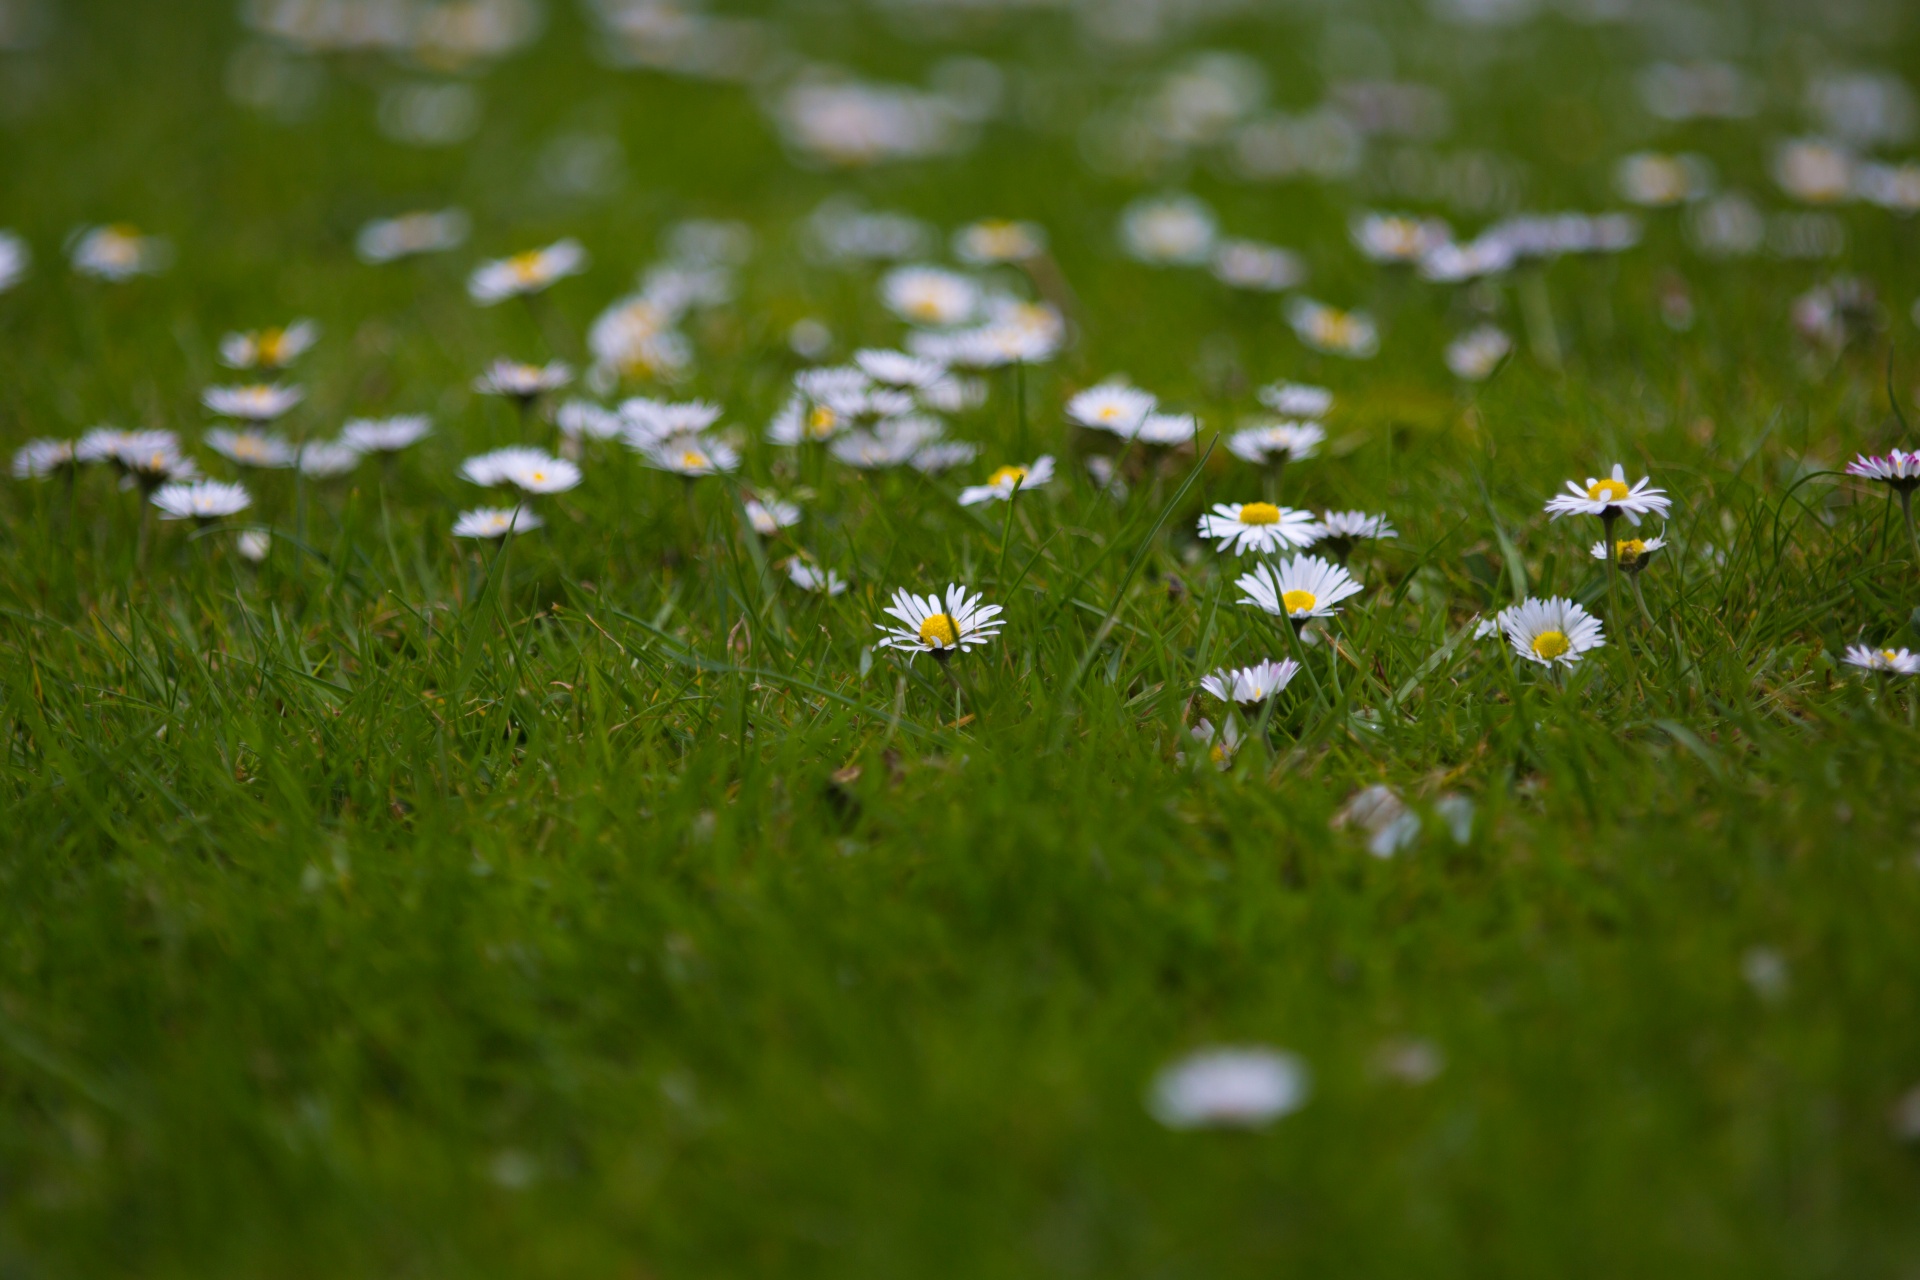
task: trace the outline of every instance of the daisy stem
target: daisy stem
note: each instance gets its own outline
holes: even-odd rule
[[[1644,599],[1644,595],[1640,585],[1639,574],[1635,573],[1629,576],[1629,581],[1641,613],[1649,628],[1657,631],[1657,626]]]
[[[952,685],[954,690],[954,728],[958,728],[962,713],[963,688],[956,673],[952,669],[950,656],[937,651],[934,655],[937,663]]]
[[[1014,363],[1014,394],[1016,402],[1017,440],[1016,454],[1019,459],[1027,459],[1029,451],[1029,436],[1026,389],[1025,361],[1017,359]]]
[[[1014,523],[1015,505],[1020,485],[1016,482],[1015,488],[1007,497],[1007,511],[1003,529],[1002,543],[998,567],[996,571],[995,582],[1004,587],[1006,563],[1011,544],[1011,531]]]
[[[1281,479],[1290,456],[1286,451],[1273,455],[1265,474],[1265,497],[1268,502],[1277,504],[1281,488]]]
[[[1292,618],[1283,615],[1283,624],[1291,642],[1296,660],[1307,676],[1313,688],[1317,705],[1324,708],[1329,705],[1324,689],[1310,664],[1300,632],[1305,622],[1296,623]]]
[[[1909,535],[1910,543],[1915,555],[1916,563],[1920,563],[1920,535],[1916,530],[1912,508],[1912,487],[1904,487],[1899,490],[1899,495],[1903,516]]]

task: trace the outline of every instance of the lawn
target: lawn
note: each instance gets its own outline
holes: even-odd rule
[[[1901,506],[1920,383],[1919,11],[1898,4],[1076,3],[265,0],[0,0],[0,445],[19,462],[0,486],[0,906],[0,1276],[1920,1277],[1920,682],[1920,546]],[[1205,1088],[1221,1047],[1249,1051],[1233,1097]],[[1271,660],[1242,704],[1201,682]],[[1337,512],[1383,517],[1393,536],[1338,537]],[[556,361],[567,385],[496,393]],[[1892,484],[1847,468],[1891,456]]]

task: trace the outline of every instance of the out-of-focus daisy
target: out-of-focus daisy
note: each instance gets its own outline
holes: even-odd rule
[[[752,528],[762,537],[772,537],[782,530],[798,523],[802,515],[801,507],[792,502],[776,498],[765,497],[746,499],[743,504],[743,509]]]
[[[1246,668],[1219,670],[1203,677],[1200,682],[1201,689],[1215,697],[1232,703],[1249,704],[1261,703],[1283,691],[1300,669],[1297,662],[1290,659],[1277,662],[1267,660]]]
[[[1353,358],[1370,358],[1378,352],[1378,333],[1372,318],[1362,312],[1341,310],[1300,296],[1292,300],[1287,309],[1288,321],[1301,341],[1317,351]]]
[[[319,327],[314,321],[302,319],[280,328],[231,333],[222,338],[219,349],[222,362],[231,368],[243,370],[257,369],[278,370],[286,367],[312,347],[318,339]]]
[[[1588,652],[1605,645],[1602,624],[1578,604],[1566,598],[1554,597],[1545,599],[1528,599],[1502,610],[1495,619],[1517,655],[1538,665],[1572,667]]]
[[[1615,464],[1610,477],[1597,479],[1589,477],[1583,486],[1571,480],[1567,482],[1567,493],[1554,496],[1544,508],[1555,520],[1564,515],[1594,515],[1609,525],[1623,514],[1637,527],[1643,515],[1653,514],[1664,518],[1669,513],[1670,501],[1663,490],[1650,487],[1650,478],[1643,478],[1629,487],[1623,465]]]
[[[596,317],[588,331],[588,346],[594,357],[596,371],[606,377],[671,382],[679,379],[692,364],[693,350],[687,337],[674,326],[678,317],[655,298],[639,295],[617,301]]]
[[[242,485],[208,480],[163,484],[152,493],[151,500],[166,520],[192,519],[204,523],[234,515],[251,505],[251,497]]]
[[[1418,840],[1421,829],[1420,816],[1412,811],[1392,788],[1382,784],[1373,784],[1354,794],[1333,818],[1330,825],[1336,829],[1356,828],[1366,834],[1368,851],[1375,857],[1388,858]]]
[[[1001,606],[984,604],[979,593],[970,594],[964,587],[949,584],[943,598],[933,595],[918,598],[904,589],[897,590],[885,612],[897,620],[897,625],[875,624],[884,634],[878,645],[906,652],[910,657],[925,651],[944,661],[956,651],[967,651],[992,640],[1003,626]]]
[[[543,366],[522,363],[506,359],[496,359],[474,383],[474,390],[482,394],[500,395],[514,400],[525,408],[542,395],[565,386],[572,381],[572,369],[563,362],[553,361]]]
[[[959,503],[965,507],[992,501],[1011,500],[1017,492],[1044,486],[1050,482],[1054,473],[1054,459],[1050,456],[1042,456],[1027,466],[1015,465],[1003,466],[994,471],[985,484],[963,488],[959,496]]]
[[[803,559],[796,557],[787,562],[787,570],[790,581],[801,590],[832,596],[846,592],[848,585],[835,570],[821,568]]]
[[[1445,358],[1448,368],[1457,377],[1466,381],[1482,381],[1489,377],[1513,349],[1511,337],[1496,326],[1482,325],[1455,339],[1446,349]]]
[[[989,369],[1015,364],[1039,364],[1052,359],[1059,351],[1065,339],[1065,323],[1059,312],[1048,304],[1004,299],[988,302],[989,318],[983,324],[955,331],[917,331],[909,336],[908,347],[914,354],[962,369]]]
[[[916,388],[914,394],[924,408],[940,413],[955,414],[977,409],[986,402],[987,386],[983,379],[951,373],[924,387]]]
[[[1246,461],[1259,465],[1282,464],[1311,457],[1326,437],[1323,428],[1312,422],[1278,422],[1238,430],[1228,437],[1227,445],[1230,452]]]
[[[1235,585],[1245,593],[1238,603],[1251,605],[1275,616],[1287,617],[1298,626],[1313,618],[1334,616],[1339,603],[1363,589],[1344,568],[1316,556],[1298,555],[1280,563],[1278,569],[1266,564],[1257,565],[1253,571],[1238,578]]]
[[[952,246],[955,258],[975,266],[1029,261],[1045,252],[1047,240],[1044,228],[1035,223],[1000,219],[988,219],[968,224],[955,233]]]
[[[273,384],[253,384],[240,386],[219,386],[206,388],[202,394],[202,404],[217,416],[248,422],[263,423],[280,418],[302,401],[305,392],[299,388]]]
[[[1846,149],[1816,137],[1789,140],[1776,150],[1772,165],[1773,177],[1784,192],[1803,203],[1820,205],[1839,203],[1851,197],[1854,189],[1854,158]]]
[[[1416,263],[1437,248],[1451,241],[1451,230],[1444,221],[1389,214],[1366,214],[1356,219],[1350,229],[1353,241],[1365,256],[1376,262],[1406,265]]]
[[[1186,194],[1141,199],[1128,206],[1122,216],[1120,231],[1121,244],[1126,253],[1137,261],[1157,265],[1200,265],[1206,263],[1214,248],[1218,233],[1216,220],[1210,208],[1197,198]]]
[[[959,273],[935,266],[919,265],[895,268],[881,280],[882,300],[889,310],[914,325],[932,327],[952,327],[967,323],[976,314],[981,302],[981,290],[973,280]]]
[[[1860,455],[1845,468],[1846,474],[1883,483],[1899,493],[1908,493],[1920,484],[1920,451],[1907,452],[1895,448],[1885,455]]]
[[[1916,655],[1907,649],[1875,648],[1858,644],[1847,647],[1843,660],[1849,665],[1867,671],[1885,675],[1911,675],[1920,672],[1920,655]]]
[[[432,420],[426,414],[395,416],[383,419],[356,419],[348,421],[342,429],[342,441],[364,454],[389,455],[403,451],[432,433]]]
[[[271,534],[264,530],[243,530],[238,534],[235,545],[239,554],[251,563],[258,564],[263,562],[270,553],[272,545]]]
[[[344,440],[315,440],[306,442],[299,448],[298,467],[303,475],[317,479],[327,479],[347,475],[356,469],[362,460],[362,453]]]
[[[71,440],[41,438],[30,441],[15,452],[12,462],[12,473],[15,478],[42,479],[73,470],[77,465],[76,444]]]
[[[457,517],[452,530],[453,536],[461,538],[499,540],[511,533],[524,533],[540,528],[544,523],[538,515],[523,508],[479,508],[463,512]]]
[[[147,491],[167,481],[188,481],[198,478],[198,470],[193,461],[181,452],[179,439],[172,431],[158,430],[125,432],[109,428],[99,428],[86,433],[76,446],[76,456],[83,461],[110,461]]]
[[[1243,740],[1242,732],[1230,713],[1217,729],[1207,718],[1199,719],[1191,729],[1189,736],[1204,752],[1203,760],[1219,770],[1224,771],[1229,768]],[[1175,756],[1182,764],[1187,761],[1186,753],[1180,752]]]
[[[632,397],[622,402],[618,410],[622,425],[621,436],[631,448],[641,452],[653,444],[673,437],[695,435],[707,429],[721,416],[720,406],[704,401],[670,402],[641,397]]]
[[[1265,555],[1284,548],[1302,548],[1310,546],[1322,536],[1323,530],[1311,513],[1278,506],[1264,501],[1241,504],[1215,504],[1212,513],[1199,516],[1198,528],[1201,537],[1219,542],[1219,551],[1242,555],[1251,551]]]
[[[506,258],[484,262],[474,269],[468,280],[468,292],[473,301],[482,306],[489,306],[510,298],[542,292],[561,279],[581,273],[586,269],[587,253],[577,240],[564,239],[546,247],[522,252]]]
[[[974,462],[980,449],[975,443],[964,441],[935,441],[924,445],[913,451],[907,462],[912,468],[925,474],[936,474]]]
[[[1638,152],[1623,157],[1615,168],[1615,183],[1622,197],[1631,203],[1646,207],[1669,207],[1710,195],[1712,185],[1712,171],[1703,158],[1692,155],[1672,155],[1650,152]]]
[[[1325,418],[1334,406],[1334,394],[1330,389],[1306,384],[1283,382],[1262,387],[1256,394],[1263,405],[1286,418],[1316,420]]]
[[[1162,1125],[1177,1130],[1208,1128],[1259,1128],[1303,1106],[1309,1093],[1309,1075],[1303,1063],[1292,1054],[1264,1048],[1226,1047],[1199,1051],[1166,1068],[1155,1078],[1148,1100],[1149,1110]]]
[[[570,442],[589,440],[604,441],[619,438],[625,426],[619,413],[586,400],[572,399],[562,404],[555,413],[555,422],[563,436]]]
[[[855,352],[854,361],[859,371],[874,382],[884,386],[916,390],[923,390],[949,377],[947,367],[939,362],[902,352],[882,349],[868,349]]]
[[[383,264],[407,257],[451,250],[464,243],[470,227],[469,217],[458,208],[433,212],[414,212],[387,219],[375,220],[363,225],[356,238],[356,251],[362,260],[371,264]]]
[[[1222,240],[1213,254],[1211,269],[1216,279],[1232,288],[1260,292],[1281,292],[1300,286],[1306,279],[1306,268],[1300,258],[1289,250],[1248,240]]]
[[[0,231],[0,292],[5,292],[15,286],[27,273],[31,260],[31,253],[25,240],[11,232]]]
[[[1109,381],[1075,394],[1066,404],[1066,415],[1073,423],[1092,429],[1107,431],[1130,440],[1157,404],[1156,396],[1121,382]]]
[[[739,453],[723,441],[700,435],[684,435],[661,440],[643,451],[644,460],[654,468],[692,478],[735,471],[739,464]]]
[[[82,229],[71,241],[70,254],[73,269],[79,274],[109,281],[123,281],[139,275],[156,273],[164,269],[171,254],[166,241],[141,234],[136,228],[123,224]]]
[[[1320,518],[1322,530],[1320,546],[1337,560],[1344,561],[1358,541],[1394,539],[1398,533],[1384,516],[1358,511],[1325,512]]]
[[[1167,447],[1188,443],[1196,437],[1198,430],[1198,419],[1192,414],[1154,412],[1149,414],[1141,421],[1134,434],[1134,438],[1145,444]]]
[[[224,428],[213,428],[204,433],[203,442],[211,449],[239,465],[267,469],[290,468],[296,463],[296,449],[283,436],[250,429],[238,431]]]
[[[1658,536],[1645,539],[1631,538],[1614,540],[1611,545],[1613,562],[1621,570],[1630,574],[1637,574],[1645,568],[1654,554],[1666,546],[1664,538]],[[1609,559],[1609,543],[1604,540],[1592,544],[1591,551],[1592,558],[1604,562]]]
[[[770,443],[787,446],[827,441],[847,430],[855,420],[853,416],[825,402],[810,402],[805,395],[797,391],[791,395],[767,426],[766,437]]]
[[[553,457],[538,449],[527,447],[513,446],[468,458],[461,468],[461,477],[484,487],[510,485],[530,494],[551,494],[569,490],[580,484],[581,474],[578,466],[567,460]]]

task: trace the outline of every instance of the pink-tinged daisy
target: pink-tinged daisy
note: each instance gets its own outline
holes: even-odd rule
[[[1203,677],[1200,682],[1201,689],[1215,697],[1232,703],[1255,704],[1263,702],[1284,690],[1300,669],[1297,662],[1290,659],[1279,662],[1268,660],[1246,668],[1220,670]]]
[[[1610,477],[1596,479],[1589,477],[1583,486],[1571,480],[1567,482],[1567,493],[1554,496],[1544,508],[1555,520],[1564,515],[1594,515],[1609,526],[1623,514],[1637,527],[1643,515],[1651,514],[1666,517],[1672,505],[1662,489],[1650,488],[1650,479],[1643,478],[1629,487],[1623,466],[1615,464]]]
[[[304,319],[295,321],[283,327],[227,334],[221,341],[219,350],[222,362],[231,368],[242,370],[258,369],[275,370],[283,369],[311,348],[318,341],[319,327],[314,321]]]
[[[1201,536],[1218,542],[1220,552],[1243,555],[1249,552],[1264,554],[1287,548],[1306,548],[1318,540],[1325,532],[1311,513],[1262,502],[1215,504],[1212,513],[1199,516],[1198,529]]]
[[[1908,452],[1895,449],[1884,455],[1860,455],[1845,468],[1846,474],[1883,483],[1897,492],[1909,492],[1920,485],[1920,451]]]
[[[151,495],[151,502],[159,508],[165,520],[193,519],[205,523],[235,514],[249,506],[252,498],[242,485],[206,480],[161,485]]]
[[[300,388],[269,384],[253,384],[240,386],[208,387],[202,394],[202,404],[215,415],[242,421],[262,423],[280,418],[301,402],[305,394]]]
[[[1907,649],[1875,648],[1858,644],[1847,647],[1844,660],[1847,664],[1862,670],[1884,675],[1911,675],[1920,672],[1920,655],[1916,655]]]
[[[991,641],[1003,626],[1001,606],[983,604],[980,594],[971,594],[963,587],[951,584],[946,589],[944,601],[936,595],[917,597],[904,589],[897,590],[885,612],[897,620],[897,625],[875,624],[884,634],[878,645],[906,652],[909,657],[925,652],[944,662],[956,651],[964,652]]]
[[[542,292],[561,279],[581,273],[586,269],[587,254],[577,240],[564,239],[549,246],[516,254],[507,258],[484,262],[472,272],[468,282],[469,295],[478,305],[489,306],[507,299]]]
[[[1042,456],[1027,466],[1011,465],[1000,467],[989,478],[986,484],[964,488],[957,499],[962,506],[970,506],[992,501],[1012,500],[1016,492],[1043,486],[1050,482],[1054,474],[1054,459],[1050,456]]]
[[[533,512],[517,507],[513,508],[478,508],[461,513],[457,518],[452,530],[454,537],[473,539],[499,540],[511,533],[525,533],[542,527],[543,521]]]
[[[1501,611],[1495,618],[1517,656],[1546,667],[1558,665],[1570,668],[1579,662],[1585,654],[1606,644],[1601,622],[1578,604],[1566,598],[1554,597],[1545,599],[1528,599]]]
[[[1362,590],[1361,584],[1342,567],[1316,556],[1298,555],[1280,563],[1278,569],[1262,563],[1251,572],[1237,579],[1235,585],[1246,593],[1239,601],[1275,616],[1284,616],[1298,626],[1313,618],[1334,616],[1339,603]]]

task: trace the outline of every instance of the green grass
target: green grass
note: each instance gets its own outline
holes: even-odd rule
[[[478,137],[451,150],[402,149],[371,126],[382,64],[336,63],[313,119],[276,126],[223,99],[229,5],[76,4],[43,51],[1,56],[0,220],[34,241],[36,272],[0,302],[0,418],[8,445],[105,421],[197,431],[221,331],[312,314],[325,326],[294,427],[328,434],[349,413],[431,410],[438,433],[395,466],[324,487],[248,477],[276,550],[256,569],[221,534],[152,525],[105,474],[0,487],[0,813],[0,1262],[8,1276],[1902,1276],[1920,1273],[1920,1167],[1887,1112],[1920,1078],[1919,688],[1863,682],[1836,664],[1847,642],[1908,643],[1919,575],[1895,509],[1834,473],[1856,451],[1901,442],[1886,388],[1911,399],[1912,226],[1853,207],[1840,263],[1707,262],[1660,213],[1633,254],[1546,270],[1568,367],[1519,355],[1484,389],[1459,391],[1437,354],[1466,313],[1454,292],[1380,276],[1344,243],[1351,188],[1193,181],[1233,229],[1303,249],[1320,296],[1381,311],[1383,354],[1356,365],[1304,353],[1271,305],[1119,258],[1112,221],[1141,185],[1083,173],[1071,127],[995,125],[968,156],[844,177],[789,166],[743,89],[616,73],[589,60],[578,15],[559,8],[542,43],[479,81],[488,109]],[[1015,450],[1009,378],[954,433],[984,442],[983,466],[945,479],[820,468],[797,540],[855,583],[836,601],[799,597],[717,480],[693,490],[613,448],[497,558],[449,539],[462,456],[519,437],[512,414],[465,389],[488,358],[546,352],[528,312],[472,308],[461,275],[473,258],[575,233],[596,265],[549,295],[563,344],[623,289],[675,217],[742,217],[761,237],[737,301],[696,326],[698,393],[751,433],[746,474],[790,488],[793,465],[757,439],[794,369],[785,327],[820,314],[848,346],[898,342],[867,272],[806,263],[792,224],[836,189],[952,226],[988,213],[1044,220],[1081,305],[1077,343],[1028,379],[1034,445],[1063,459],[1056,485],[977,514],[951,495]],[[1227,773],[1178,765],[1206,670],[1290,651],[1190,532],[1205,504],[1256,497],[1260,479],[1223,451],[1173,458],[1120,506],[1091,490],[1059,411],[1066,395],[1117,369],[1224,426],[1274,377],[1322,380],[1341,395],[1326,456],[1289,469],[1288,502],[1386,511],[1402,534],[1353,558],[1366,588],[1308,657],[1326,698],[1298,681]],[[1661,132],[1620,104],[1645,53],[1625,33],[1550,22],[1502,35],[1389,31],[1415,75],[1455,94],[1458,137],[1526,160],[1529,208],[1604,208],[1610,158],[1637,145],[1702,148],[1752,190],[1786,117]],[[1257,1134],[1166,1132],[1141,1102],[1158,1067],[1219,1041],[1281,1045],[1312,1068],[1309,1104]],[[1672,548],[1644,574],[1651,628],[1585,554],[1598,531],[1540,513],[1551,492],[1618,459],[1673,493]],[[934,664],[867,652],[886,594],[964,580],[1007,608],[1001,641],[957,662],[966,721]],[[1572,593],[1606,617],[1610,643],[1562,684],[1470,635],[1470,621],[1525,594]],[[1803,359],[1786,317],[1792,295],[1842,268],[1877,281],[1891,325],[1832,361]],[[1062,102],[1104,101],[1127,82],[1049,17],[986,24],[970,48],[1053,71]],[[354,262],[351,233],[368,216],[447,202],[473,211],[476,238],[461,254],[377,270]],[[175,240],[171,272],[121,287],[77,281],[55,256],[72,225],[122,217]],[[612,198],[569,202],[528,179],[543,139],[584,122],[622,139],[630,177]],[[911,78],[938,52],[865,18],[793,12],[783,30],[814,55]],[[1358,788],[1395,786],[1424,817],[1420,844],[1386,861],[1329,821]],[[1312,75],[1314,22],[1301,15],[1229,21],[1206,39]],[[1374,1070],[1382,1045],[1414,1036],[1444,1051],[1445,1073],[1413,1087]],[[1664,272],[1686,273],[1701,320],[1675,335],[1654,307]],[[1755,947],[1784,958],[1789,985],[1769,999],[1741,976]],[[1473,837],[1457,845],[1431,806],[1448,791],[1472,798]],[[1908,20],[1871,58],[1915,67]],[[1785,28],[1754,17],[1759,64]],[[1563,137],[1542,108],[1586,103]]]

